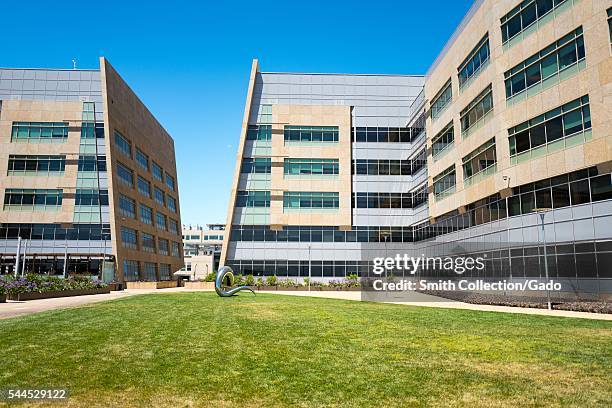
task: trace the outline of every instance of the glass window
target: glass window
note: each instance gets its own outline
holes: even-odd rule
[[[136,152],[136,160],[140,167],[148,172],[149,168],[149,157],[143,152],[139,149],[137,147]]]
[[[165,180],[166,184],[170,190],[175,191],[175,181],[174,177],[173,177],[167,173],[165,173]]]
[[[138,190],[140,193],[146,197],[151,198],[151,187],[149,181],[148,181],[140,176],[138,176],[137,182]]]
[[[592,201],[598,201],[612,199],[612,178],[611,174],[607,174],[599,176],[590,179],[591,193],[592,197]]]
[[[137,231],[133,229],[123,226],[121,228],[121,234],[122,246],[126,248],[133,249],[137,249]]]
[[[135,201],[128,197],[120,193],[119,200],[119,211],[121,215],[128,218],[135,219],[136,217],[136,206]]]
[[[156,225],[158,229],[166,231],[165,230],[167,229],[166,220],[166,216],[163,214],[159,212],[157,212],[156,215]]]
[[[127,167],[122,164],[118,162],[117,165],[117,173],[119,181],[123,182],[125,184],[130,187],[133,187],[133,171]]]
[[[177,221],[171,218],[168,218],[168,231],[174,234],[178,235],[179,230],[178,223]]]
[[[493,138],[488,141],[465,157],[463,159],[463,163],[464,179],[467,179],[475,175],[491,168],[496,165],[496,156],[495,139]]]
[[[139,262],[134,260],[124,260],[123,273],[124,271],[124,281],[137,281],[140,279],[139,272]]]
[[[573,182],[570,184],[571,198],[571,205],[578,205],[588,203],[590,202],[589,180],[581,180],[579,181]]]
[[[153,225],[153,209],[143,204],[140,204],[139,211],[140,209],[140,221],[148,225]]]
[[[66,157],[63,155],[55,155],[51,156],[47,155],[9,155],[7,175],[40,175],[54,173],[63,173],[65,170],[65,165]],[[95,155],[94,157],[94,164],[95,162]]]
[[[247,131],[247,135],[246,140],[254,141],[257,140],[271,140],[272,132],[271,125],[249,125]]]
[[[474,99],[465,109],[461,111],[461,117],[462,133],[465,135],[470,128],[483,119],[485,115],[493,109],[492,94],[492,85],[490,85]]]
[[[163,168],[153,161],[152,164],[152,172],[154,179],[156,179],[158,181],[163,182]]]
[[[470,53],[458,68],[458,77],[460,90],[472,78],[479,74],[482,68],[489,59],[490,54],[488,32]]]
[[[561,184],[563,185],[553,186],[552,190],[553,208],[560,208],[570,206],[570,201],[569,184]]]
[[[169,253],[169,243],[167,239],[158,238],[158,253],[161,255],[168,255]]]
[[[582,27],[579,27],[567,36],[559,40],[505,72],[506,100],[522,92],[526,89],[539,83],[566,68],[572,66],[584,58],[584,42],[583,38]]]
[[[450,79],[449,79],[437,96],[433,98],[431,105],[431,115],[432,119],[436,119],[445,109],[452,101],[452,84]]]
[[[153,235],[143,232],[141,234],[141,249],[146,252],[154,253],[156,251],[155,244],[155,238]]]
[[[334,142],[334,143],[338,142],[339,134],[339,128],[335,126],[284,126],[284,138],[285,142]]]
[[[553,0],[526,0],[512,10],[501,18],[501,23],[502,39],[504,44],[524,31],[537,21],[545,16],[550,11],[566,1],[567,0],[555,0],[553,5]]]
[[[326,208],[335,209],[339,208],[339,193],[335,192],[284,192],[284,208],[297,209],[311,209],[309,208],[319,209]]]
[[[131,148],[131,143],[120,133],[116,129],[114,133],[115,137],[115,144],[118,150],[127,156],[131,158],[132,157]]]
[[[607,10],[608,20],[609,30],[609,34],[611,46],[612,44],[612,7],[608,9]]]
[[[455,191],[456,180],[456,176],[455,165],[452,166],[435,177],[433,180],[434,196],[442,196],[451,193]]]
[[[168,195],[166,197],[166,203],[169,210],[176,213],[177,212],[176,199]]]
[[[7,188],[5,189],[4,208],[6,210],[34,210],[38,211],[53,210],[58,210],[62,203],[63,190],[59,189],[17,189]]]
[[[586,95],[577,99],[513,127],[508,130],[509,134],[510,150],[511,157],[515,155],[554,141],[591,128],[589,104],[589,97]]]
[[[250,174],[271,174],[271,158],[267,157],[259,157],[257,158],[243,158],[241,166],[241,173]]]
[[[154,190],[154,198],[157,203],[162,206],[166,205],[165,204],[165,194],[162,190],[157,187],[155,187]]]
[[[270,191],[252,191],[238,191],[236,199],[236,207],[270,207]]]
[[[284,159],[284,175],[338,175],[339,171],[339,159]]]
[[[12,127],[11,142],[24,142],[29,143],[50,142],[65,142],[68,137],[68,128],[69,124],[66,122],[13,122]]]

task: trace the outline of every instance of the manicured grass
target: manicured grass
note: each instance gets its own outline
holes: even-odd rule
[[[143,295],[81,308],[44,313],[0,321],[0,388],[62,386],[71,389],[71,406],[383,406],[571,406],[612,406],[612,323],[601,321],[414,307],[310,298],[243,294],[233,298],[219,298],[213,293],[199,293]]]

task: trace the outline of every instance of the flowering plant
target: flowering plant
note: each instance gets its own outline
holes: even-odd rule
[[[103,288],[107,285],[99,281],[95,281],[85,277],[73,277],[65,278],[44,276],[42,275],[30,274],[24,277],[10,278],[0,279],[0,293],[13,294],[27,293],[36,292],[40,293],[44,292],[74,290]]]

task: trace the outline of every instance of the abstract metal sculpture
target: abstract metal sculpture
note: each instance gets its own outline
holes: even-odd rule
[[[217,273],[215,284],[215,289],[217,294],[221,297],[229,297],[233,296],[238,292],[242,290],[249,290],[255,295],[253,289],[248,286],[240,286],[233,288],[230,287],[234,285],[234,279],[233,270],[228,266],[223,266]]]

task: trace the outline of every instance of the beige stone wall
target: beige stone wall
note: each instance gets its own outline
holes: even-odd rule
[[[77,162],[79,154],[80,128],[83,107],[81,102],[67,102],[16,100],[3,100],[0,121],[0,191],[2,199],[0,206],[0,223],[72,223],[75,203],[74,197],[77,175]],[[63,189],[64,195],[61,208],[57,211],[3,211],[4,190],[9,188],[24,189]],[[21,176],[7,176],[8,162],[9,155],[65,155],[67,162],[64,175],[59,177]],[[65,122],[69,122],[69,134],[66,142],[58,143],[11,143],[12,122]]]
[[[512,0],[485,0],[453,44],[428,76],[425,89],[425,96],[429,103],[452,76],[453,100],[449,108],[433,122],[430,117],[427,122],[428,144],[431,148],[431,138],[437,134],[452,120],[455,126],[455,145],[440,159],[434,162],[429,155],[429,185],[434,177],[454,163],[457,170],[457,193],[437,202],[430,193],[430,216],[435,217],[493,194],[507,187],[512,187],[610,161],[612,156],[612,62],[606,12],[611,2],[604,0],[582,0],[509,49],[503,50],[500,26],[500,19],[520,2]],[[510,163],[508,132],[509,128],[580,97],[589,94],[592,123],[592,140],[580,145],[516,165]],[[583,26],[586,54],[586,69],[535,96],[507,107],[503,73],[575,29]],[[462,158],[494,136],[497,141],[497,173],[478,183],[465,188],[463,182]],[[492,118],[483,126],[465,139],[461,138],[460,113],[489,83],[493,88],[494,110]],[[491,54],[491,62],[469,86],[459,91],[457,68],[478,42],[488,31]],[[504,181],[504,176],[510,177],[508,181]]]
[[[246,136],[250,117],[250,110],[256,78],[258,70],[258,60],[254,59],[252,63],[243,117],[234,173],[228,206],[226,224],[226,233],[224,237],[220,261],[220,266],[224,265],[226,261],[230,235],[231,235],[231,229],[233,224],[234,206],[236,198],[240,173],[246,140]]]
[[[350,106],[290,105],[272,105],[272,139],[271,216],[271,224],[279,227],[293,225],[351,226],[351,198],[352,194],[351,171],[351,123]],[[337,211],[328,212],[318,210],[287,212],[283,210],[283,195],[285,191],[300,192],[338,192],[340,205]],[[285,177],[283,165],[285,158],[339,159],[339,173],[337,177]],[[339,130],[338,143],[303,143],[286,145],[284,139],[284,125],[299,126],[337,126]]]
[[[118,276],[122,280],[123,272],[123,263],[124,259],[140,261],[142,271],[144,261],[171,265],[171,274],[183,267],[183,259],[178,181],[176,170],[174,142],[171,137],[108,62],[101,57],[102,92],[105,105],[105,129],[111,223],[111,232],[113,240],[113,252],[117,255]],[[179,230],[177,235],[157,229],[155,225],[147,225],[139,221],[122,217],[119,211],[119,196],[122,193],[135,200],[137,207],[140,202],[154,209],[154,216],[157,211],[177,221]],[[120,229],[121,225],[151,234],[156,238],[163,238],[169,240],[169,256],[137,250],[127,249],[122,246],[120,238]],[[158,204],[153,198],[146,198],[137,191],[137,176],[141,176],[150,182],[152,191],[156,186],[175,199],[177,203],[177,212],[173,213],[167,208]],[[143,170],[135,160],[136,147],[149,156],[150,164],[154,161],[158,164],[175,179],[176,188],[173,192],[165,183],[154,179],[151,172]],[[134,187],[130,188],[118,181],[116,174],[117,161],[134,171]],[[128,158],[116,148],[114,137],[115,130],[119,131],[132,144],[132,159]],[[178,242],[180,246],[179,257],[171,256],[171,242]]]

